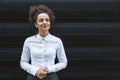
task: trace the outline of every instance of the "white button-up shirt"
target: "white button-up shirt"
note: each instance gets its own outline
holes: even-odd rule
[[[60,38],[58,38],[50,34],[49,33],[46,37],[42,37],[38,34],[27,38],[24,43],[23,48],[22,54],[21,57],[20,64],[21,68],[28,72],[29,73],[35,76],[36,72],[39,68],[43,68],[47,67],[49,71],[48,73],[55,72],[56,72],[63,69],[67,66],[67,60],[63,45],[63,44]],[[55,63],[55,59],[57,55],[58,61],[58,63]]]

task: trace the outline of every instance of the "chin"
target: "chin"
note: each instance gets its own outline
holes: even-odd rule
[[[41,31],[45,32],[49,30],[48,29],[44,29]]]

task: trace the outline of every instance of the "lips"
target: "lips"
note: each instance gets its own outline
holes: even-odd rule
[[[48,24],[42,24],[41,27],[46,28],[48,27]]]

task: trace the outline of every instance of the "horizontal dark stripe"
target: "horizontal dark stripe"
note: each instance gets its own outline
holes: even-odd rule
[[[62,23],[67,22],[82,22],[80,23],[85,22],[111,22],[115,23],[116,22],[120,22],[120,17],[119,13],[120,15],[120,10],[55,10],[56,18],[56,22],[64,22]],[[28,10],[0,10],[0,22],[28,22]]]
[[[100,8],[105,9],[112,9],[116,8],[115,9],[119,7],[119,5],[120,1],[118,0],[104,0],[106,1],[102,0],[73,0],[75,1],[71,0],[56,0],[58,1],[54,0],[34,0],[36,1],[30,0],[16,0],[18,1],[14,0],[9,0],[11,1],[7,0],[1,0],[0,3],[0,9],[5,9],[3,10],[8,9],[28,9],[29,7],[29,6],[33,5],[37,4],[36,5],[41,3],[44,4],[48,5],[52,8],[55,9],[53,8],[58,9],[83,9],[81,8],[86,9],[102,9]],[[3,6],[8,5],[5,7]],[[15,6],[17,7],[14,7]]]
[[[54,23],[51,25],[51,29],[50,31],[54,34],[60,34],[62,35],[67,34],[72,35],[70,34],[74,35],[72,34],[81,35],[104,35],[102,36],[107,35],[120,35],[120,30],[119,32],[120,28],[120,23]],[[21,35],[19,34],[23,35],[36,33],[35,32],[35,27],[31,25],[28,23],[0,23],[0,36],[3,35],[7,34],[8,35]]]
[[[0,3],[0,22],[28,22],[28,11],[30,6],[33,5],[37,5],[41,3],[47,5],[55,11],[55,15],[57,16],[56,21],[57,22],[110,22],[114,23],[116,22],[120,22],[120,7],[120,1],[118,0],[106,0],[108,1],[100,0],[91,0],[93,1],[85,0],[75,0],[77,1],[70,0],[69,2],[65,0],[58,0],[60,1],[52,0],[48,1],[44,0],[43,1],[39,0],[35,1],[31,0],[23,1],[24,0],[20,1],[10,0],[4,0],[6,1],[1,0]]]
[[[99,48],[93,47],[94,48],[90,47],[85,48],[79,47],[81,48],[65,48],[66,54],[69,60],[86,60],[84,59],[89,60],[120,60],[120,56],[119,52],[120,54],[120,49],[119,49],[120,47],[107,47],[101,48],[103,47],[97,47]],[[8,59],[6,60],[12,59],[12,60],[16,59],[14,60],[20,59],[21,54],[22,50],[22,48],[17,48],[19,49],[15,48],[10,48],[6,49],[8,48],[4,48],[2,49],[1,47],[0,52],[0,60],[6,59],[4,60]]]

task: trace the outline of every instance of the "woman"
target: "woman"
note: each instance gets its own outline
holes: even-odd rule
[[[44,5],[39,5],[37,6],[31,6],[29,12],[29,19],[30,23],[32,23],[37,28],[38,32],[36,35],[28,37],[25,41],[23,47],[23,49],[21,57],[20,64],[21,68],[27,71],[28,75],[27,80],[58,80],[58,78],[56,72],[57,72],[63,69],[67,66],[67,60],[63,45],[63,44],[60,38],[54,36],[49,33],[50,25],[55,19],[55,17],[53,11],[46,6]],[[58,59],[58,63],[55,63],[55,58],[57,57]]]

